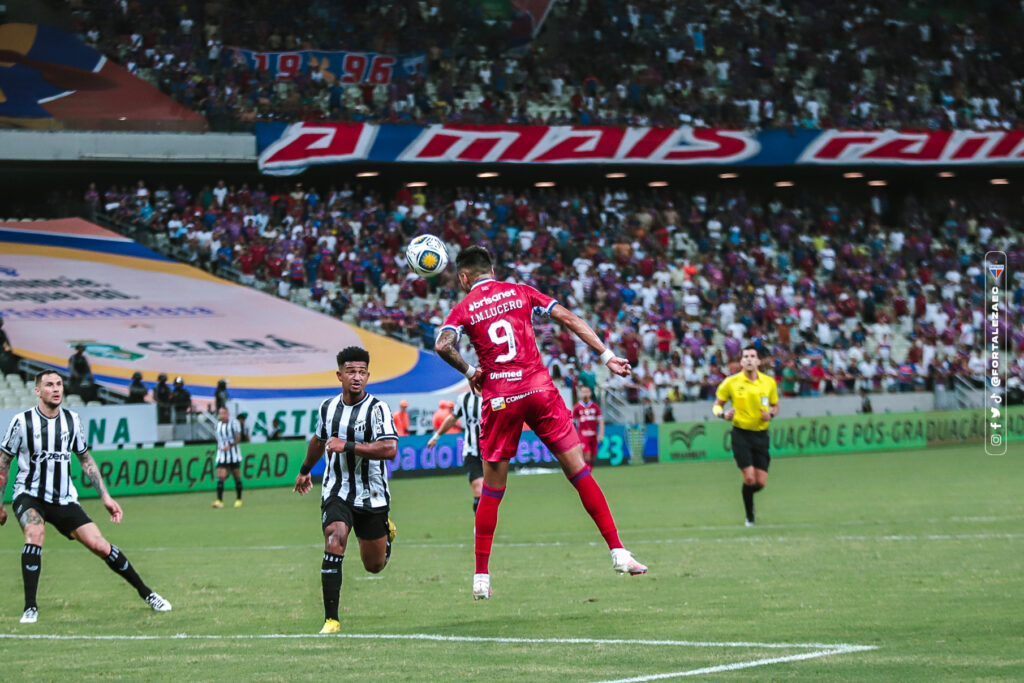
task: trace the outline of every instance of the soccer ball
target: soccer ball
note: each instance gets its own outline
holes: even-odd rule
[[[426,277],[437,275],[444,271],[448,263],[448,256],[446,247],[443,241],[435,235],[428,234],[418,236],[410,242],[405,252],[406,260],[411,269],[421,276]]]

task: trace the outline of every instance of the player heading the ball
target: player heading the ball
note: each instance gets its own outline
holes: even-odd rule
[[[476,512],[474,599],[491,597],[488,563],[497,519],[497,511],[506,489],[509,460],[516,455],[523,423],[529,425],[557,459],[611,550],[614,571],[635,575],[646,573],[647,567],[636,561],[620,542],[615,524],[604,496],[582,456],[582,447],[570,414],[541,360],[531,319],[534,312],[545,314],[577,334],[616,375],[625,376],[632,372],[629,363],[608,350],[588,324],[554,300],[529,286],[495,281],[490,253],[482,246],[471,246],[460,252],[456,260],[457,278],[467,294],[451,311],[435,344],[436,351],[483,393],[480,453],[484,466],[483,494]],[[479,357],[480,368],[469,366],[457,350],[461,334],[467,334]]]

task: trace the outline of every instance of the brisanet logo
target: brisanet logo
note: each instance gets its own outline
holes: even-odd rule
[[[993,251],[985,255],[986,291],[984,317],[986,370],[985,375],[985,431],[985,450],[988,455],[1005,455],[1007,451],[1007,417],[1005,404],[1008,357],[1007,337],[1009,332],[1006,305],[1007,258],[1005,252]]]

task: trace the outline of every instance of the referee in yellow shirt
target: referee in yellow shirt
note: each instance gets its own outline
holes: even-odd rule
[[[745,525],[749,527],[755,524],[754,504],[753,499],[755,493],[765,487],[770,460],[768,427],[771,419],[779,413],[777,386],[773,378],[759,372],[760,358],[757,348],[752,345],[743,348],[741,359],[741,372],[728,377],[717,388],[713,414],[717,417],[732,421],[732,452],[743,477],[742,493],[746,515]],[[733,406],[727,410],[723,409],[728,401]]]

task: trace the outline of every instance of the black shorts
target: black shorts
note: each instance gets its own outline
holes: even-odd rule
[[[733,455],[738,467],[742,469],[752,466],[759,470],[768,471],[770,462],[768,430],[752,431],[733,427],[731,441]]]
[[[71,533],[84,525],[93,521],[78,503],[72,503],[65,505],[60,505],[46,502],[36,497],[23,493],[15,498],[12,506],[16,518],[20,519],[23,513],[29,509],[35,509],[45,521],[53,525],[61,533],[69,539],[72,539]]]
[[[482,459],[477,455],[466,455],[464,458],[464,465],[469,481],[472,482],[483,477],[483,472]]]
[[[354,530],[358,538],[366,540],[375,540],[387,535],[389,531],[387,524],[389,508],[383,508],[365,509],[352,506],[339,498],[333,497],[322,503],[322,526],[325,530],[328,525],[338,521],[342,522],[350,529]]]

